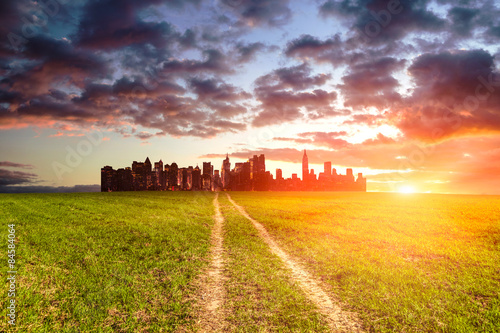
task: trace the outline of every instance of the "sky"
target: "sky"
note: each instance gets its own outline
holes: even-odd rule
[[[101,168],[108,164],[118,169],[146,159],[187,167],[211,161],[218,170],[227,153],[232,163],[245,161],[255,154],[265,154],[267,171],[283,168],[283,176],[301,175],[301,162],[304,148],[317,175],[322,169],[327,160],[343,175],[348,167],[368,178],[368,191],[388,191],[475,194],[500,194],[500,5],[496,1],[400,0],[169,0],[39,0],[0,1],[0,192],[62,192],[99,190]]]

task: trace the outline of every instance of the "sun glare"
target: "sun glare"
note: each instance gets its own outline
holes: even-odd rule
[[[399,188],[399,193],[403,193],[407,194],[411,193],[415,193],[415,188],[411,186],[403,186]]]

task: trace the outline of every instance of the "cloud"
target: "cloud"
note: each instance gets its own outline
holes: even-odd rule
[[[327,80],[332,77],[328,74],[319,74],[311,77],[312,69],[308,64],[304,63],[298,66],[280,68],[273,71],[272,73],[259,77],[255,82],[259,89],[268,89],[270,88],[274,90],[288,89],[301,90],[307,89],[315,86],[319,86],[325,84]]]
[[[269,26],[273,27],[277,26],[281,26],[289,22],[292,17],[292,13],[289,7],[289,0],[275,0],[271,1],[261,0],[219,0],[224,4],[235,14],[237,15],[240,24],[252,27],[257,26]]]
[[[452,23],[452,27],[455,33],[461,36],[470,37],[472,34],[475,23],[475,19],[479,16],[478,14],[480,13],[479,9],[475,9],[460,7],[452,7],[448,12],[448,16]]]
[[[495,70],[494,59],[489,53],[483,50],[444,52],[434,54],[423,54],[416,58],[408,69],[413,79],[415,86],[413,93],[402,107],[393,110],[392,114],[396,116],[395,123],[408,137],[424,140],[439,140],[456,136],[496,132],[500,131],[500,73]]]
[[[401,98],[395,89],[399,86],[399,82],[394,78],[393,73],[402,69],[406,61],[388,57],[384,57],[359,64],[350,67],[348,74],[342,77],[343,84],[339,85],[345,99],[345,105],[352,107],[367,107],[372,106],[376,107],[380,110],[388,107]]]
[[[72,193],[95,192],[100,192],[102,186],[95,184],[97,185],[86,185],[64,186],[58,186],[60,187],[52,186],[0,186],[0,193]]]
[[[339,65],[356,59],[352,55],[344,49],[344,42],[341,40],[339,35],[335,35],[334,37],[321,40],[316,37],[306,34],[305,34],[287,43],[284,53],[289,57],[292,57],[307,61],[311,59],[319,63],[329,63],[333,65]]]
[[[348,132],[342,131],[338,132],[313,132],[299,133],[297,136],[300,138],[284,138],[278,137],[273,140],[280,141],[288,141],[293,142],[297,144],[309,144],[320,147],[326,147],[332,149],[338,149],[346,147],[350,145],[348,141],[338,138],[340,136],[346,136]]]
[[[390,144],[394,144],[398,142],[395,139],[388,137],[381,133],[378,133],[376,138],[370,139],[365,140],[362,144],[363,145],[373,145]]]
[[[109,73],[108,62],[98,55],[82,50],[75,50],[70,42],[51,38],[44,35],[31,38],[18,62],[10,58],[11,64],[4,77],[0,82],[0,97],[2,101],[9,103],[11,110],[31,104],[41,104],[40,100],[45,96],[60,99],[63,94],[56,95],[55,92],[60,91],[59,87],[67,85],[73,87],[83,87],[85,82],[88,78],[101,79]]]
[[[437,33],[446,27],[446,21],[434,13],[429,7],[430,1],[395,0],[389,1],[375,0],[361,0],[354,2],[346,0],[328,0],[321,5],[319,10],[321,15],[325,17],[332,17],[343,20],[351,29],[362,35],[364,41],[368,41],[369,44],[380,44],[402,39],[412,32],[433,32]]]
[[[9,167],[18,168],[29,169],[33,169],[34,167],[33,165],[27,164],[23,164],[6,161],[0,161],[0,167]]]
[[[214,49],[204,50],[203,53],[206,59],[201,61],[197,60],[178,60],[176,59],[167,61],[163,63],[163,72],[166,73],[173,74],[178,73],[178,74],[206,72],[225,73],[231,73],[233,70],[226,64],[227,60],[225,56],[221,51]]]
[[[36,180],[37,176],[36,174],[18,171],[12,171],[4,169],[0,169],[0,186],[15,185],[30,183],[34,182]],[[9,166],[11,165],[6,165]]]
[[[188,82],[190,87],[194,93],[198,94],[198,99],[204,101],[210,100],[217,101],[232,102],[243,99],[247,99],[251,97],[251,95],[243,91],[232,85],[227,84],[221,81],[214,78],[207,79],[203,79],[197,77],[191,78]]]
[[[251,43],[245,44],[240,42],[236,44],[235,48],[239,56],[238,58],[238,62],[241,63],[245,63],[255,59],[257,53],[266,50],[267,48],[264,43],[258,42]]]
[[[381,125],[385,122],[386,122],[386,117],[381,114],[377,114],[362,113],[358,114],[355,114],[350,117],[350,119],[344,121],[343,124],[346,125],[362,125],[373,126],[373,127]]]
[[[146,0],[142,1],[126,0],[109,0],[99,1],[91,0],[86,2],[82,10],[83,14],[78,26],[75,38],[80,46],[97,49],[120,48],[136,44],[150,44],[158,48],[164,48],[171,41],[180,37],[174,30],[172,26],[166,22],[146,22],[140,19],[138,13],[142,10],[148,7],[164,4],[174,7],[183,7],[186,3],[199,4],[201,0],[174,1]]]
[[[318,74],[313,76],[311,68],[306,63],[298,66],[280,68],[258,78],[255,82],[256,87],[254,91],[257,100],[262,104],[257,108],[261,110],[253,120],[252,125],[258,127],[287,122],[291,122],[309,116],[316,119],[321,117],[334,116],[342,113],[334,109],[331,105],[337,98],[337,93],[333,91],[330,92],[322,89],[310,89],[317,86],[324,85],[330,77],[328,74]]]
[[[286,122],[292,122],[299,119],[304,118],[304,114],[299,110],[304,107],[306,111],[314,112],[315,118],[318,113],[322,116],[329,116],[341,114],[333,109],[330,105],[337,97],[336,92],[330,92],[320,89],[316,89],[311,92],[303,92],[295,93],[286,91],[264,92],[258,93],[257,97],[261,102],[262,111],[253,119],[252,126],[259,127]]]

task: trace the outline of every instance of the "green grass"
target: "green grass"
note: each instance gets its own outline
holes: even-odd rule
[[[0,215],[3,223],[0,229],[2,253],[7,251],[7,225],[14,222],[16,233],[17,298],[17,328],[12,329],[5,320],[7,307],[7,283],[2,286],[0,331],[25,332],[170,332],[182,325],[188,327],[193,321],[192,304],[188,300],[193,291],[191,283],[205,266],[213,215],[213,193],[94,193],[50,195],[46,194],[0,195]],[[7,260],[0,266],[6,272]]]
[[[238,332],[328,332],[326,324],[315,310],[314,306],[305,297],[301,291],[300,287],[290,280],[289,273],[284,267],[280,259],[271,253],[269,248],[259,237],[257,231],[249,221],[238,213],[224,195],[220,195],[219,200],[225,221],[224,246],[227,258],[224,272],[226,276],[225,284],[226,296],[225,310],[228,314],[226,319],[228,324],[225,331]]]
[[[374,193],[264,193],[232,192],[231,197],[246,209],[249,214],[265,226],[269,232],[286,251],[305,264],[312,273],[330,286],[349,310],[357,311],[367,330],[380,332],[500,332],[500,196],[409,195]]]
[[[369,332],[500,332],[500,196],[412,195],[374,193],[232,192],[231,197],[246,209],[250,215],[264,225],[277,243],[339,297],[345,310],[356,312]],[[0,331],[25,332],[163,332],[194,329],[197,278],[206,267],[214,212],[213,193],[120,193],[0,195],[2,253],[7,251],[8,224],[16,223],[17,325],[13,330],[6,322],[8,283],[2,284],[0,304]],[[218,198],[226,221],[224,229],[226,302],[223,306],[226,314],[227,331],[242,332],[269,331],[285,332],[326,331],[325,322],[305,297],[279,259],[271,253],[251,223],[236,212],[222,193]],[[7,272],[7,257],[3,256],[2,271]]]

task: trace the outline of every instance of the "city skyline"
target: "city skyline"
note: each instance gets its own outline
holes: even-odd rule
[[[298,178],[297,174],[292,174],[290,178],[283,178],[282,169],[277,168],[274,177],[270,171],[266,171],[265,154],[251,156],[246,162],[236,162],[232,170],[228,153],[222,163],[220,169],[216,170],[210,162],[203,162],[203,167],[195,166],[181,167],[176,163],[164,164],[162,159],[152,164],[148,156],[144,162],[133,161],[131,167],[127,167],[115,169],[108,164],[101,169],[101,179],[100,192],[129,191],[219,191],[223,190],[244,191],[360,191],[367,192],[366,180],[360,172],[355,179],[352,168],[347,168],[345,175],[339,174],[329,161],[323,163],[323,172],[315,173],[314,169],[310,169],[305,149],[302,160],[302,178]]]
[[[309,165],[318,170],[326,160],[338,169],[353,167],[369,178],[369,191],[500,194],[500,2],[492,0],[469,1],[429,0],[364,0],[354,1],[332,0],[305,1],[212,0],[161,1],[103,0],[61,1],[5,0],[0,5],[0,192],[95,190],[101,180],[96,172],[103,164],[128,165],[128,156],[148,156],[157,162],[161,157],[186,165],[209,161],[215,164],[229,153],[232,161],[245,162],[249,156],[265,154],[269,170],[280,168],[285,179],[296,173],[302,178],[301,159],[306,148]]]

